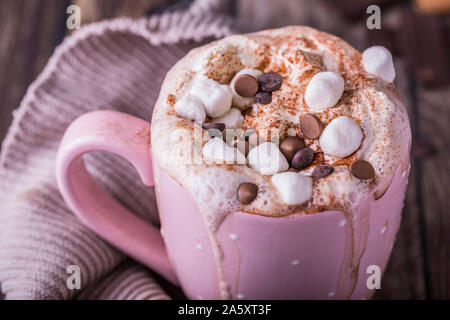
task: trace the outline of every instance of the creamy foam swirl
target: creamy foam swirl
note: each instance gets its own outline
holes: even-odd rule
[[[167,75],[154,111],[152,122],[152,142],[153,156],[167,172],[190,191],[197,201],[200,209],[207,215],[206,222],[213,227],[217,227],[227,213],[238,210],[269,216],[282,216],[294,213],[311,213],[330,208],[347,208],[354,205],[367,193],[382,193],[387,187],[396,167],[407,160],[411,141],[409,122],[405,109],[393,85],[366,73],[361,63],[361,54],[340,38],[306,27],[288,27],[251,34],[232,36],[192,50],[171,69]],[[208,140],[200,128],[191,121],[179,118],[174,110],[174,103],[182,98],[189,90],[196,76],[206,76],[223,84],[228,84],[236,73],[245,68],[259,69],[264,72],[278,72],[283,78],[281,89],[273,92],[272,103],[265,105],[255,103],[245,114],[243,129],[253,128],[269,142],[274,129],[280,130],[280,140],[295,134],[305,139],[306,144],[317,153],[321,162],[333,165],[335,172],[324,179],[314,179],[312,199],[303,205],[286,205],[268,176],[263,176],[246,165],[214,164],[201,160],[202,146]],[[340,158],[323,155],[318,140],[309,140],[302,135],[299,123],[302,115],[310,111],[304,98],[306,88],[312,76],[323,71],[334,71],[345,79],[345,93],[334,107],[315,113],[325,125],[339,116],[349,116],[361,127],[364,136],[360,147],[355,153],[345,158]],[[376,178],[370,182],[360,180],[352,176],[347,166],[357,159],[368,160],[375,168]],[[243,205],[236,200],[236,188],[242,182],[252,182],[258,185],[260,191],[255,201],[248,205]],[[309,175],[318,162],[316,161],[302,173]]]

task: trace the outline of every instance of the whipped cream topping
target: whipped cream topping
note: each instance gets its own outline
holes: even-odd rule
[[[353,207],[369,193],[383,192],[398,165],[407,161],[411,137],[408,118],[404,107],[393,85],[366,71],[359,52],[337,37],[306,27],[288,27],[251,34],[232,36],[193,50],[173,67],[167,75],[154,111],[152,122],[152,142],[153,156],[163,169],[191,192],[205,216],[205,220],[210,227],[216,229],[226,214],[238,210],[269,216],[283,216],[295,213],[304,214],[313,213],[332,208],[336,209]],[[293,185],[303,184],[305,179],[298,179],[292,175],[273,179],[260,170],[264,165],[264,158],[258,159],[257,167],[245,164],[212,163],[202,157],[203,146],[209,141],[209,136],[190,120],[181,118],[174,108],[175,104],[189,94],[197,94],[201,100],[209,117],[225,117],[229,127],[235,127],[239,117],[227,115],[232,105],[244,110],[242,129],[255,129],[260,139],[277,144],[288,136],[296,135],[305,140],[306,145],[317,154],[310,166],[300,172],[301,176],[309,176],[318,165],[328,164],[334,167],[333,173],[323,178],[312,179],[311,195],[306,199],[295,199],[286,201],[286,193],[280,194],[280,186],[286,181]],[[299,127],[302,115],[313,112],[325,126],[340,117],[348,117],[361,131],[360,143],[353,153],[354,140],[347,140],[346,154],[325,153],[318,140],[304,137]],[[231,83],[240,72],[252,73],[256,78],[259,74],[258,70],[262,72],[276,72],[284,78],[280,89],[272,92],[272,101],[268,104],[257,103],[253,98],[238,99]],[[334,106],[311,108],[305,100],[305,92],[313,77],[320,72],[333,72],[343,78],[345,91],[340,94],[339,80],[333,81],[338,85],[331,93]],[[375,180],[363,181],[351,175],[349,167],[357,159],[363,159],[371,163],[375,171]],[[258,194],[252,203],[244,205],[237,200],[236,188],[245,181],[258,185]],[[210,156],[228,158],[227,153],[216,152],[216,147],[227,148],[222,144],[214,144]],[[287,170],[281,159],[278,168],[269,168],[271,174]],[[255,147],[249,153],[248,161],[256,151]]]

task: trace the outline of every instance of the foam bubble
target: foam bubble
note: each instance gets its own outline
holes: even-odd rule
[[[214,199],[215,193],[214,189],[209,185],[200,185],[199,187],[198,196],[201,202],[202,201],[204,203],[210,203]]]

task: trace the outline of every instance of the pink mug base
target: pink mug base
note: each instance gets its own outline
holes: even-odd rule
[[[401,218],[401,214],[407,181],[407,176],[399,166],[386,193],[378,200],[365,200],[366,205],[353,215],[364,214],[368,219],[365,224],[366,235],[358,231],[353,234],[352,243],[347,244],[352,236],[351,223],[341,211],[327,211],[316,214],[291,216],[278,218],[260,216],[242,212],[235,212],[228,215],[217,231],[216,235],[223,252],[223,268],[234,299],[368,299],[376,290],[367,288],[367,280],[373,271],[367,273],[367,268],[372,265],[377,266],[382,274],[389,258]],[[158,206],[163,230],[163,234],[170,258],[186,295],[191,299],[222,299],[219,289],[216,264],[206,228],[196,204],[190,193],[154,162],[154,169]],[[352,266],[356,270],[356,274],[344,269]],[[363,256],[350,258],[352,251],[355,256],[360,252]],[[351,261],[346,264],[346,259],[356,261],[353,265]]]

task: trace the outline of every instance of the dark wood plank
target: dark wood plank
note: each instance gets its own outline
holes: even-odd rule
[[[312,6],[310,0],[275,0],[236,0],[236,12],[237,16],[242,22],[242,29],[249,32],[259,30],[297,24],[310,25],[313,19],[312,13],[315,6]]]
[[[63,38],[65,30],[66,9],[69,1],[53,0],[37,0],[33,1],[21,0],[2,0],[0,4],[0,49],[0,141],[3,140],[12,119],[12,112],[19,104],[24,95],[29,84],[34,80],[44,67],[56,46]]]
[[[423,266],[426,297],[432,299],[450,299],[450,278],[447,273],[450,266],[450,236],[448,232],[450,225],[450,217],[447,211],[450,206],[448,192],[450,185],[450,168],[449,157],[450,153],[447,147],[449,142],[448,127],[450,123],[450,113],[448,107],[448,103],[450,96],[450,84],[442,79],[448,78],[448,64],[445,47],[446,43],[441,39],[436,37],[442,32],[445,24],[441,24],[443,17],[431,16],[416,16],[412,10],[405,9],[403,13],[402,25],[404,52],[411,53],[408,60],[410,73],[410,82],[413,88],[411,95],[411,107],[414,114],[413,123],[413,154],[416,170],[416,199],[422,238],[421,244],[424,255]],[[421,41],[432,33],[435,40],[432,47]],[[433,30],[420,34],[419,29],[428,29],[431,25]],[[421,71],[425,67],[425,75],[434,74],[433,78],[424,77]],[[424,61],[433,61],[428,65],[423,65]],[[433,89],[424,88],[433,84]],[[410,44],[416,44],[415,48]]]
[[[426,153],[418,162],[421,167],[421,189],[423,193],[423,210],[425,225],[425,244],[427,252],[426,256],[430,289],[430,299],[450,299],[450,276],[448,272],[450,268],[450,198],[449,194],[450,186],[450,154],[449,149],[450,137],[449,133],[450,123],[450,114],[448,106],[450,99],[450,87],[448,87],[432,90],[418,89],[418,103],[417,107],[419,114],[418,120],[420,136],[424,142],[433,146],[434,152],[427,157]]]

